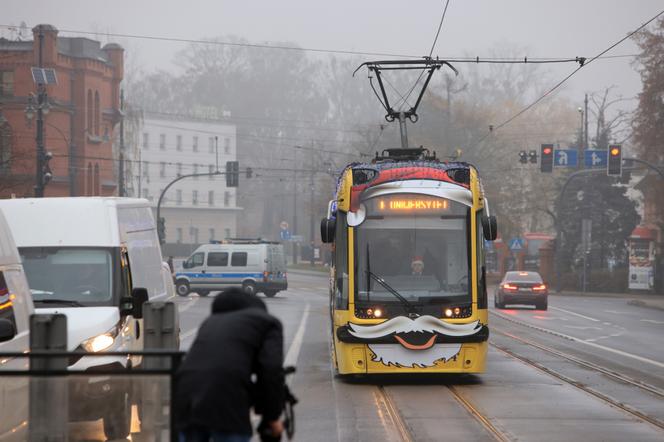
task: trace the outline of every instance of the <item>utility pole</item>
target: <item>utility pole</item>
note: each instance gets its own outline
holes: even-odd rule
[[[139,149],[138,156],[138,193],[136,196],[141,199],[142,191],[142,150]]]
[[[218,145],[218,137],[216,134],[214,138],[215,140],[215,148],[216,166],[216,172],[219,172],[219,164]]]
[[[120,135],[119,158],[119,163],[118,186],[118,195],[122,197],[126,196],[125,183],[124,147],[124,90],[120,90],[120,112],[121,116],[120,125]]]
[[[293,159],[293,210],[292,235],[297,235],[297,195],[298,191],[297,184],[297,148],[295,145],[293,149],[294,154]],[[292,241],[292,254],[293,264],[297,264],[297,243],[294,241]]]
[[[36,159],[35,192],[34,190],[35,197],[39,198],[44,197],[44,157],[45,153],[44,146],[43,106],[45,103],[46,96],[44,84],[37,84],[38,91],[37,96],[37,100],[38,104],[37,108],[36,147]],[[38,60],[39,68],[43,68],[43,42],[44,38],[41,24],[39,27],[39,37]]]
[[[315,258],[314,257],[314,144],[312,140],[311,145],[311,162],[310,185],[310,235],[311,257],[311,264],[313,267]]]
[[[589,148],[588,141],[588,95],[586,92],[584,101],[585,107],[585,121],[584,142],[584,149],[588,149]]]

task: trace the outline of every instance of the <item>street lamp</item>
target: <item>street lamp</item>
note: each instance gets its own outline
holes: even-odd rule
[[[28,102],[25,109],[25,116],[29,127],[36,114],[37,127],[36,130],[36,147],[37,151],[36,158],[35,193],[35,197],[44,197],[44,189],[52,177],[52,174],[48,163],[52,156],[46,153],[44,147],[44,116],[48,114],[50,110],[47,93],[43,84],[39,84],[36,99],[34,94],[28,95]]]

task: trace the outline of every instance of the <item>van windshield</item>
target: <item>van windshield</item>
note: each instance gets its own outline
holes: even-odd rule
[[[107,249],[59,247],[30,247],[18,249],[21,257],[34,302],[37,306],[43,308],[52,305],[88,306],[101,305],[110,305],[112,300],[112,290],[113,262],[111,253]]]

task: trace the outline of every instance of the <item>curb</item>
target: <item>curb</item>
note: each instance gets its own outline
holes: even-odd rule
[[[630,305],[636,306],[654,309],[660,310],[664,311],[664,305],[660,306],[660,305],[651,304],[645,301],[634,299],[626,301],[628,302],[626,303]]]
[[[290,274],[295,274],[311,276],[320,276],[325,278],[329,278],[329,272],[318,271],[314,270],[294,269],[287,268],[287,272]]]

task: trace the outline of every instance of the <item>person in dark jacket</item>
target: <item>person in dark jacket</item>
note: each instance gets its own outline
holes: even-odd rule
[[[239,289],[230,289],[217,296],[212,305],[212,315],[203,322],[191,347],[178,372],[176,379],[175,406],[176,418],[181,441],[241,442],[250,440],[252,433],[249,410],[254,407],[255,412],[262,415],[262,426],[266,426],[275,438],[280,438],[284,426],[279,419],[284,405],[283,342],[282,326],[279,320],[268,313],[265,304],[257,296],[248,294]],[[251,380],[255,374],[255,382]]]

